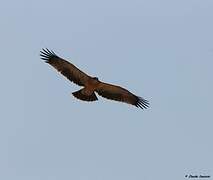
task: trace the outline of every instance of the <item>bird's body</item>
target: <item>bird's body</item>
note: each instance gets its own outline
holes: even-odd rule
[[[89,90],[87,91],[89,92],[93,92],[97,89],[99,84],[100,84],[99,80],[98,80],[94,78],[90,78],[86,84],[85,85],[85,89]]]
[[[143,109],[143,108],[147,108],[149,105],[148,101],[142,98],[135,95],[124,88],[114,85],[106,83],[99,81],[97,77],[92,77],[88,75],[80,70],[75,66],[69,62],[57,56],[54,52],[47,49],[43,49],[40,54],[42,59],[44,60],[56,69],[71,81],[75,83],[80,86],[84,86],[84,88],[83,88],[78,91],[72,93],[74,97],[84,101],[94,101],[98,100],[98,99],[95,93],[96,92],[101,96],[106,98],[109,99],[118,101],[123,102],[134,105]]]

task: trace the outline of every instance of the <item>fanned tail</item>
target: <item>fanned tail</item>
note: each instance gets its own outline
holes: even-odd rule
[[[90,95],[86,95],[82,93],[82,91],[83,89],[80,90],[72,93],[74,97],[76,97],[78,99],[85,101],[94,101],[98,100],[98,99],[94,92]]]

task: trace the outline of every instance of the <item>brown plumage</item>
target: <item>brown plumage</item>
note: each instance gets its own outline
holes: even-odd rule
[[[72,93],[75,97],[81,100],[86,101],[94,101],[98,100],[97,96],[95,95],[95,91],[96,92],[101,96],[108,99],[127,103],[143,109],[148,107],[150,103],[146,100],[140,97],[135,95],[127,90],[119,86],[114,85],[105,83],[98,80],[98,78],[90,76],[80,70],[75,66],[69,62],[61,58],[54,53],[54,52],[47,49],[43,49],[40,52],[41,59],[45,60],[45,62],[50,64],[52,66],[71,81],[75,83],[80,86],[84,86],[85,87],[80,90]]]

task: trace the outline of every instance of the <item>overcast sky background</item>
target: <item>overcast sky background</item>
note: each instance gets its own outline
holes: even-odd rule
[[[63,0],[57,1],[32,1],[22,0],[16,1],[2,0],[0,8],[0,35],[1,63],[0,80],[1,84],[0,103],[0,179],[5,180],[71,180],[151,180],[156,179],[173,180],[188,179],[183,176],[188,174],[197,175],[213,175],[213,130],[213,116],[212,112],[213,88],[213,0],[178,0],[174,1],[166,0],[133,0],[129,1],[115,0],[102,1],[94,0],[67,1]],[[142,110],[129,105],[106,100],[100,97],[98,102],[86,103],[75,99],[70,93],[79,89],[75,84],[71,83],[40,59],[39,50],[46,47],[53,50],[59,55],[67,59],[90,75],[98,76],[100,80],[124,86],[134,93],[141,96],[150,101],[150,109]]]

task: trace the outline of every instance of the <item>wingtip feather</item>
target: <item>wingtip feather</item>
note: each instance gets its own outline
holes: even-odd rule
[[[40,58],[46,62],[48,63],[48,62],[51,58],[58,57],[53,51],[48,49],[49,48],[42,48],[42,50],[40,52]]]
[[[137,99],[135,105],[137,107],[143,109],[147,109],[149,106],[149,102],[146,100],[140,97],[137,97]]]

